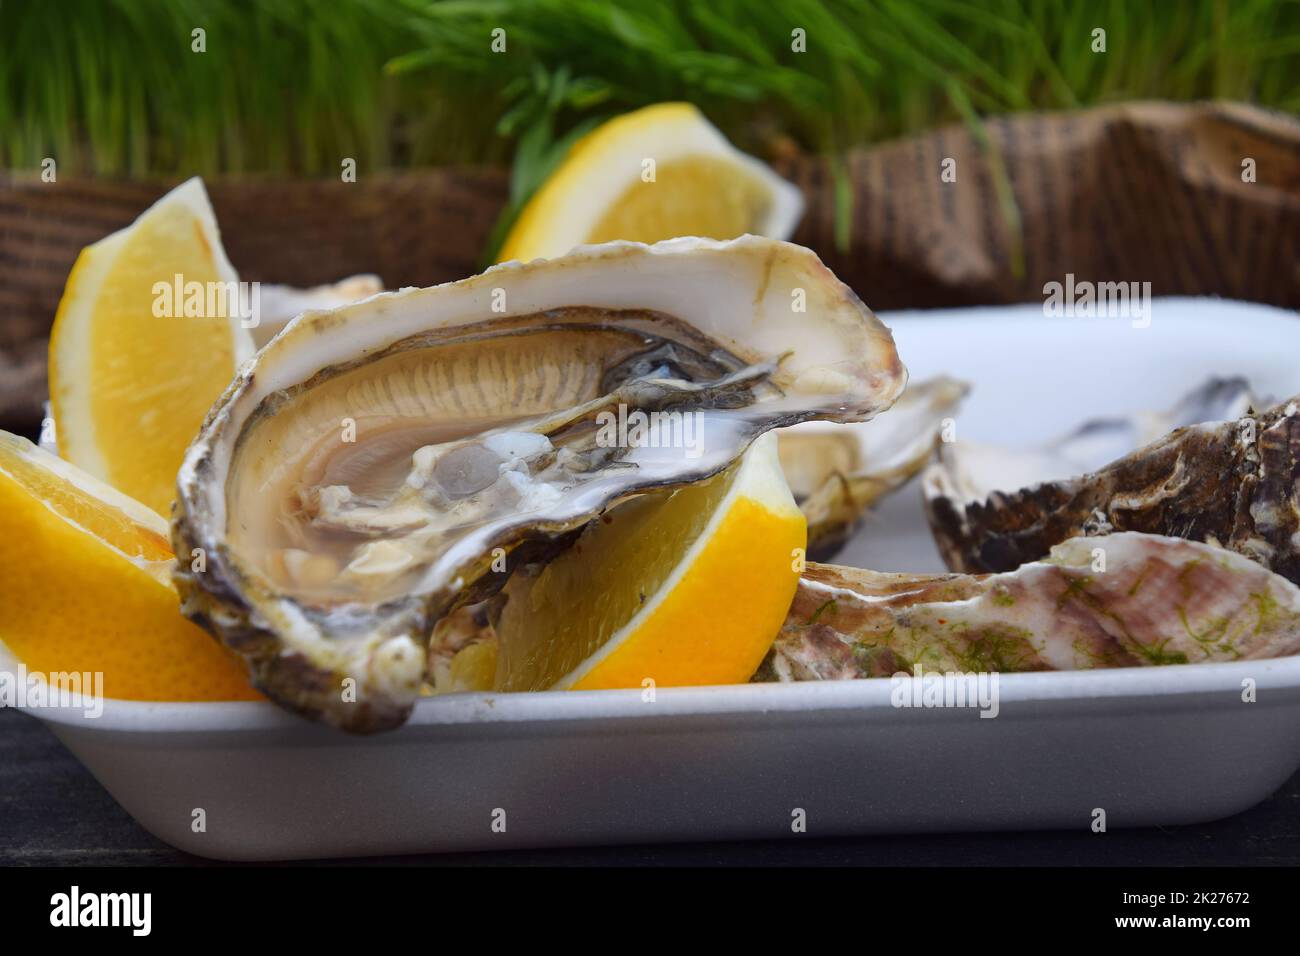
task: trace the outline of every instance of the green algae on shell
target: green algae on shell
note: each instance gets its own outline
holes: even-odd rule
[[[1005,672],[1085,669],[1274,658],[1300,652],[1300,587],[1235,552],[1184,539],[1130,532],[1070,540],[1052,549],[1049,557],[1011,572],[989,575],[893,574],[811,563],[804,573],[786,623],[754,680],[789,681],[881,677],[922,667],[927,672]]]

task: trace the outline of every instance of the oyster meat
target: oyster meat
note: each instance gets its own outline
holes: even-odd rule
[[[808,521],[808,556],[815,561],[827,561],[839,552],[874,503],[905,484],[928,463],[948,421],[955,415],[970,388],[966,383],[943,376],[910,384],[889,411],[868,422],[845,424],[815,420],[782,430],[778,435],[781,466],[797,502]]]
[[[1300,587],[1237,553],[1195,541],[1131,532],[1073,539],[1054,547],[1047,558],[1007,573],[988,575],[933,575],[891,574],[825,565],[808,565],[785,624],[754,681],[789,681],[881,677],[903,672],[1002,672],[1062,670],[1268,658],[1300,653]]]
[[[473,278],[427,289],[408,289],[297,318],[244,368],[211,412],[180,470],[172,538],[182,561],[175,575],[185,611],[248,661],[256,686],[287,708],[352,731],[372,732],[401,724],[428,680],[429,637],[440,618],[497,591],[516,562],[544,560],[602,511],[637,494],[707,479],[728,466],[760,432],[809,420],[864,421],[889,406],[904,388],[905,374],[887,329],[810,251],[787,243],[750,236],[728,242],[682,238],[650,246],[623,242],[581,248],[559,259],[503,264]]]
[[[1293,581],[1300,581],[1300,507],[1295,484],[1300,471],[1300,401],[1293,399],[1262,412],[1250,411],[1250,392],[1238,381],[1212,383],[1178,406],[1184,426],[1103,466],[1096,462],[1116,446],[1112,436],[1100,439],[1101,428],[1087,427],[1043,455],[1018,455],[965,442],[941,446],[938,461],[924,472],[923,481],[928,517],[941,553],[951,569],[968,573],[1008,571],[1046,556],[1052,547],[1075,536],[1130,530],[1186,538],[1222,546],[1257,561]],[[1079,450],[1092,444],[1091,460]],[[1209,413],[1226,420],[1199,418]]]

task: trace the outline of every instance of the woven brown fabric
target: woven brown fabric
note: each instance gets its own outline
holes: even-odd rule
[[[796,157],[778,165],[802,189],[809,207],[795,240],[811,247],[874,308],[886,309],[1043,300],[1043,285],[1072,273],[1081,281],[1151,281],[1153,294],[1217,295],[1300,308],[1300,122],[1238,103],[1181,105],[1138,103],[1073,113],[1014,116],[986,123],[984,145],[965,127],[950,127],[846,155],[855,205],[847,252],[835,246],[835,198],[829,163],[818,157]],[[359,272],[377,272],[389,287],[432,284],[472,274],[507,194],[507,173],[498,169],[438,169],[398,174],[360,174],[356,183],[259,178],[215,179],[208,184],[230,258],[244,279],[311,285]],[[30,430],[38,419],[44,392],[44,343],[64,282],[80,248],[127,224],[175,182],[41,181],[28,175],[0,177],[0,424]],[[941,180],[944,159],[955,160],[956,183]],[[1242,161],[1254,159],[1256,182],[1242,182]]]
[[[1044,284],[1073,272],[1079,281],[1151,281],[1153,295],[1215,295],[1300,309],[1300,121],[1240,104],[1169,105],[1140,103],[1071,113],[1016,116],[987,123],[988,142],[1001,160],[1020,221],[1020,233],[1001,211],[992,169],[997,162],[963,129],[950,128],[851,155],[855,213],[850,252],[841,255],[832,243],[831,188],[824,169],[816,164],[802,164],[795,177],[813,204],[796,239],[812,247],[876,309],[1042,301]],[[941,163],[947,156],[956,160],[957,183],[940,182]],[[1243,182],[1243,159],[1254,159],[1256,182]]]

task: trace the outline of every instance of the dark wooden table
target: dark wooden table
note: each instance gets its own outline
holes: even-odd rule
[[[1300,864],[1300,773],[1260,806],[1227,820],[1196,826],[1111,831],[1107,833],[1067,832],[938,835],[643,846],[400,857],[369,862],[458,865],[479,864],[802,865],[1295,865]],[[202,865],[211,863],[168,847],[136,824],[39,721],[12,711],[0,710],[0,865]]]

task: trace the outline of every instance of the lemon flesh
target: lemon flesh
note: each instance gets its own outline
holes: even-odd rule
[[[757,668],[785,618],[799,578],[799,559],[806,544],[806,525],[779,470],[771,436],[758,440],[737,466],[707,482],[633,500],[591,525],[573,546],[534,577],[515,583],[499,622],[495,686],[498,690],[583,689],[658,686],[727,684],[747,681]]]
[[[654,182],[638,181],[628,187],[594,227],[584,241],[594,243],[625,239],[651,243],[680,236],[727,239],[760,230],[771,201],[771,193],[763,182],[725,160],[704,156],[695,156],[660,166]]]
[[[211,208],[200,181],[191,180],[158,201],[129,227],[83,250],[74,266],[59,307],[51,337],[49,369],[52,405],[63,457],[161,514],[168,515],[174,495],[177,469],[210,406],[230,382],[238,363],[252,353],[252,340],[233,313],[228,295],[238,278],[224,256]],[[202,299],[174,295],[179,275],[182,289],[202,290]]]
[[[637,110],[606,122],[578,142],[524,208],[502,246],[498,260],[548,258],[564,254],[577,245],[623,239],[649,243],[684,235],[724,240],[751,233],[783,239],[791,235],[804,207],[799,191],[763,163],[737,150],[694,106],[686,103],[663,103]]]
[[[215,640],[181,615],[177,595],[166,579],[172,556],[166,537],[166,525],[157,515],[17,436],[0,431],[0,642],[32,672],[45,675],[53,685],[75,689],[66,674],[103,673],[103,692],[106,697],[151,701],[260,700],[239,663]]]

